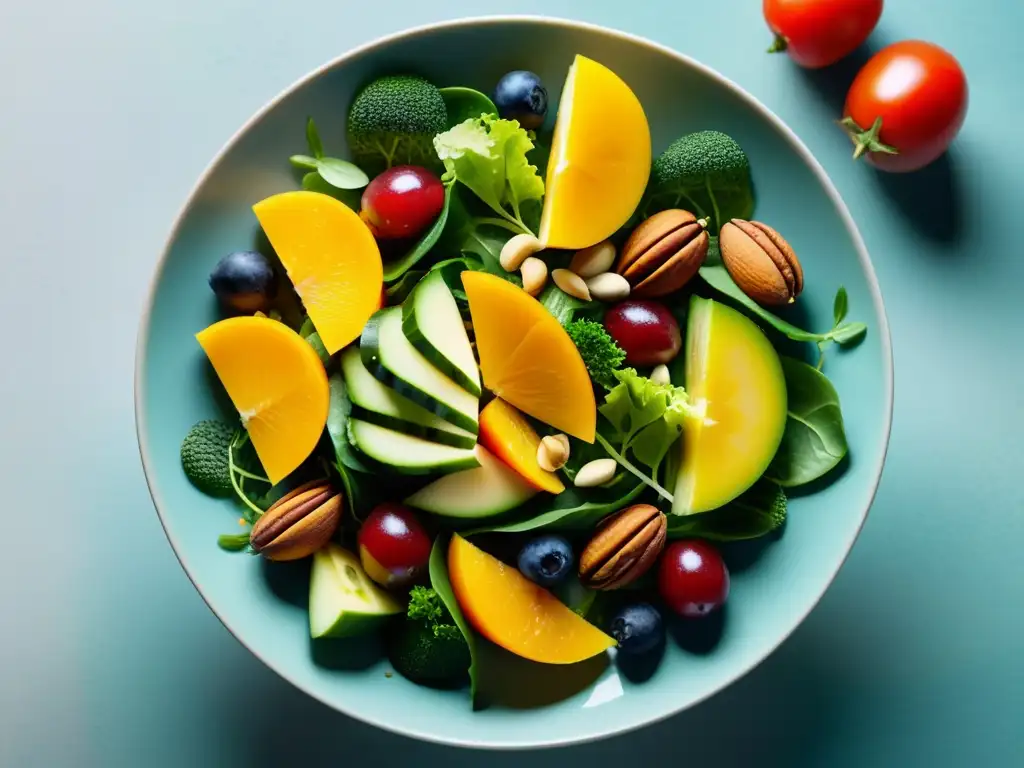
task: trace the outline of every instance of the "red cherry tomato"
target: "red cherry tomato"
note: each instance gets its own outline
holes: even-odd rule
[[[443,185],[439,178],[427,169],[416,166],[397,166],[383,172],[372,180],[363,192],[361,215],[368,223],[378,239],[402,238],[417,235],[436,219],[443,207],[445,194]]]
[[[667,545],[661,557],[658,573],[658,586],[661,597],[675,613],[692,618],[705,616],[725,603],[729,594],[730,578],[728,570],[718,551],[704,540],[680,540]]]
[[[847,96],[842,124],[856,145],[855,158],[864,155],[869,163],[885,171],[903,172],[916,170],[932,162],[944,153],[961,128],[965,118],[968,102],[968,87],[964,71],[954,57],[941,47],[927,42],[911,40],[896,43],[883,48],[869,60],[854,79]]]
[[[877,24],[883,10],[883,0],[763,0],[763,12],[769,27],[776,35],[776,42],[769,51],[786,51],[797,64],[809,68],[820,68],[834,63],[851,53],[864,42]]]
[[[403,587],[412,584],[426,572],[432,546],[432,541],[412,511],[398,503],[382,503],[373,509],[360,528],[357,539],[361,563],[368,576],[374,581],[386,587]]]

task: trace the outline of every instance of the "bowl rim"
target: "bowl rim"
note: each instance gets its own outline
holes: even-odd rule
[[[220,148],[190,189],[171,226],[149,283],[137,336],[134,381],[136,435],[145,479],[163,531],[188,579],[209,608],[236,640],[262,663],[294,687],[333,710],[364,723],[398,735],[447,746],[494,750],[520,750],[568,746],[602,740],[653,725],[701,704],[746,676],[776,651],[803,624],[835,580],[860,535],[877,494],[890,444],[894,401],[894,368],[891,335],[881,289],[863,238],[845,202],[827,172],[795,132],[778,115],[741,86],[709,66],[665,45],[635,34],[597,24],[560,17],[532,14],[497,14],[456,18],[414,26],[378,37],[350,49],[288,84],[243,123]],[[143,407],[146,384],[145,363],[154,300],[173,246],[201,188],[241,138],[290,95],[332,70],[356,58],[398,42],[446,30],[484,26],[498,26],[510,23],[527,23],[589,32],[642,46],[669,57],[718,83],[763,117],[782,136],[817,178],[839,215],[851,239],[866,280],[878,322],[884,391],[883,427],[877,462],[873,472],[870,491],[859,521],[826,583],[790,628],[756,661],[743,665],[710,692],[687,703],[671,707],[655,716],[596,732],[532,742],[477,741],[472,738],[449,738],[370,717],[343,703],[331,701],[293,679],[291,675],[272,660],[256,652],[216,608],[193,577],[185,555],[171,531],[165,517],[148,447],[149,439],[146,416]]]

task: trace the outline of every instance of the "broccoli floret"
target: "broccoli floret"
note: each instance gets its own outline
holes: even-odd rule
[[[615,342],[600,323],[584,319],[572,321],[566,325],[566,331],[577,348],[593,381],[598,384],[610,388],[614,387],[617,383],[613,372],[621,367],[625,359],[625,353]]]
[[[754,199],[749,159],[738,143],[729,136],[719,131],[707,130],[683,136],[676,140],[654,161],[648,191],[647,213],[672,207],[688,208],[699,217],[711,219],[711,231],[716,234],[723,224],[733,218],[748,218],[753,214]]]
[[[391,636],[388,646],[389,658],[393,667],[401,674],[416,683],[438,687],[457,685],[464,680],[471,662],[468,644],[435,589],[415,586],[411,591],[407,617]]]
[[[204,420],[194,425],[183,440],[180,451],[182,467],[189,480],[201,491],[211,496],[226,497],[233,493],[229,464],[228,448],[235,434],[235,427],[218,420]]]
[[[379,78],[369,83],[356,95],[349,109],[347,128],[349,147],[355,161],[369,170],[388,168],[396,164],[411,164],[437,168],[441,164],[433,147],[433,137],[447,128],[447,110],[440,91],[424,78],[411,75],[392,75]]]

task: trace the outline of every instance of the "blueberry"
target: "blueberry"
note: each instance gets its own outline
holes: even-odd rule
[[[619,648],[622,652],[630,654],[643,654],[656,648],[665,640],[665,631],[661,615],[655,607],[648,603],[638,603],[625,606],[613,617],[610,626],[610,633],[618,643]]]
[[[546,587],[554,586],[566,578],[571,571],[574,563],[574,555],[570,544],[565,538],[555,535],[543,535],[529,541],[521,550],[518,557],[518,566],[521,573],[533,582]]]
[[[517,120],[523,129],[534,130],[543,125],[548,105],[548,94],[539,77],[533,72],[519,70],[506,73],[496,85],[494,101],[502,118]]]
[[[251,313],[268,309],[276,293],[276,282],[273,269],[267,258],[258,252],[241,251],[231,253],[221,259],[212,272],[209,279],[210,286],[224,307],[237,312]]]

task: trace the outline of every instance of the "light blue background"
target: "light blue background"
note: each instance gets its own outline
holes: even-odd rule
[[[0,312],[7,355],[0,383],[3,495],[0,537],[0,765],[51,766],[412,764],[557,766],[570,762],[604,766],[661,761],[692,766],[986,766],[1024,763],[1024,669],[1020,612],[1024,602],[1024,437],[1020,335],[1024,325],[1022,234],[1024,67],[1017,48],[1024,12],[1019,0],[987,0],[980,5],[890,0],[873,44],[914,36],[945,44],[963,61],[972,89],[968,121],[949,160],[915,177],[885,178],[849,161],[849,145],[834,125],[855,61],[812,75],[763,52],[769,37],[753,0],[697,2],[523,1],[513,7],[495,2],[319,2],[64,0],[41,4],[5,3],[0,10],[0,56],[5,86],[0,102],[0,225],[4,289]],[[297,77],[354,45],[404,27],[445,18],[512,11],[581,18],[643,35],[690,54],[746,87],[790,124],[829,170],[863,231],[886,298],[896,358],[896,412],[890,456],[877,502],[852,557],[818,609],[782,648],[749,677],[694,711],[630,736],[566,751],[495,756],[417,744],[346,720],[293,690],[249,656],[208,611],[174,560],[149,501],[136,452],[132,406],[134,338],[146,286],[175,212],[209,159],[250,114]]]

